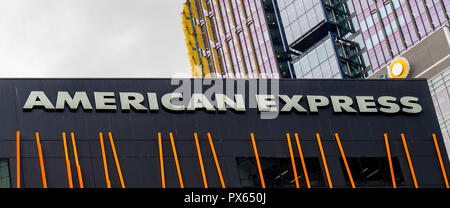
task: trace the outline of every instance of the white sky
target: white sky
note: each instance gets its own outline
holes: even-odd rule
[[[191,76],[180,16],[183,0],[0,0],[0,77],[171,77],[178,73],[185,73],[177,76],[187,77]]]

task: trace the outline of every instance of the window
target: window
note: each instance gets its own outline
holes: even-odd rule
[[[319,63],[321,63],[327,59],[328,57],[325,46],[323,45],[325,44],[319,44],[321,45],[317,47],[317,52],[319,59]]]
[[[309,61],[311,68],[315,68],[319,63],[318,55],[317,54],[316,49],[315,49],[310,52],[308,54]]]
[[[374,20],[372,19],[373,15],[370,16],[366,18],[367,24],[367,28],[369,28],[370,29],[373,25],[374,27]]]
[[[260,158],[261,166],[266,186],[270,188],[296,188],[292,166],[291,158]],[[242,187],[261,187],[260,178],[255,158],[237,158],[236,160],[240,179],[240,183]],[[325,183],[321,168],[320,163],[318,158],[305,158],[305,163],[310,183],[312,187],[325,187]],[[300,187],[307,187],[302,165],[301,164],[300,158],[295,158],[298,179],[299,181]]]
[[[197,9],[198,17],[201,19],[204,17],[202,8],[200,2],[198,0],[194,0],[195,6]]]
[[[9,164],[7,159],[0,159],[0,188],[11,188],[10,181],[9,168]]]
[[[207,17],[209,22],[210,29],[212,33],[212,37],[211,38],[213,42],[218,42],[218,35],[217,35],[215,22],[213,18]]]
[[[207,35],[207,29],[205,25],[201,25],[201,33],[203,41],[204,41],[205,49],[208,50],[210,49],[208,36]]]
[[[220,70],[218,69],[214,70],[214,64],[213,60],[211,56],[209,56],[207,57],[208,67],[209,71],[207,72],[210,74],[205,74],[206,77],[212,78],[212,73],[210,72],[218,72],[215,70]]]
[[[293,64],[294,70],[296,74],[297,79],[298,78],[301,78],[302,76],[301,68],[300,63],[298,60],[297,62],[296,62]]]
[[[392,181],[390,169],[389,162],[387,157],[369,157],[365,158],[346,158],[356,187],[392,187]],[[392,158],[394,173],[397,186],[404,185],[404,178],[401,171],[399,163],[398,158]],[[346,185],[350,187],[351,185],[348,175],[346,171],[344,163],[341,158],[341,165],[346,181]]]
[[[211,0],[206,0],[206,7],[208,8],[206,8],[208,12],[210,12],[214,9],[212,9]]]
[[[332,39],[328,39],[328,40],[324,42],[325,47],[329,58],[331,56],[334,54],[335,54],[335,52],[332,41],[330,40]]]
[[[308,57],[306,56],[304,57],[300,60],[300,66],[303,73],[304,74],[308,73],[311,69],[309,63]]]
[[[401,5],[400,0],[394,0],[392,1],[394,5],[395,10],[396,9],[399,8]]]
[[[216,54],[217,54],[217,57],[219,69],[217,69],[217,73],[218,72],[223,75],[224,73],[225,75],[225,69],[222,55],[222,51],[221,48],[217,48],[219,49],[214,49]]]

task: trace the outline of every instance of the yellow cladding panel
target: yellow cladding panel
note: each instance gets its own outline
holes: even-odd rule
[[[184,18],[183,14],[182,16],[182,24],[183,30],[186,36],[191,35],[195,34],[194,33],[194,31],[191,20],[189,19]]]
[[[192,56],[190,56],[189,59],[191,67],[194,68],[192,67],[196,64],[195,63]]]
[[[196,78],[203,78],[202,71],[202,67],[199,65],[195,65],[193,69],[193,77]]]
[[[207,5],[205,0],[201,0],[202,4],[204,8],[207,8]]]
[[[196,36],[190,36],[189,39],[190,37],[190,42],[194,49],[195,47],[196,49],[196,45],[195,42],[196,44],[195,37]]]
[[[195,63],[200,63],[200,58],[197,52],[193,52],[193,55]]]
[[[183,9],[183,14],[185,14],[186,18],[190,18],[191,16],[190,17],[189,7],[187,3],[185,3]]]
[[[187,38],[186,41],[186,45],[189,51],[195,50],[195,47],[191,44],[190,40],[189,42]]]
[[[195,28],[196,35],[198,46],[199,48],[204,49],[205,49],[205,46],[202,34],[201,27],[196,25]]]
[[[195,65],[193,61],[191,60],[190,59],[191,70],[193,71]]]
[[[213,35],[211,24],[211,20],[210,17],[206,17],[205,20],[206,18],[207,28],[210,39],[213,39],[214,36]]]
[[[204,77],[208,78],[210,77],[210,73],[208,61],[207,57],[203,56],[202,57],[203,70],[204,72]]]
[[[215,48],[213,48],[213,55],[216,69],[215,71],[219,73],[222,73],[219,63],[218,55],[217,53],[217,49]]]
[[[193,32],[193,28],[192,23],[190,18],[185,18],[184,14],[183,16],[182,14],[182,24],[183,28],[187,30],[189,34],[193,34],[194,30]]]
[[[193,77],[196,78],[197,74],[198,74],[198,70],[196,70],[196,64],[194,59],[195,59],[193,55],[195,54],[193,53],[189,53],[189,59],[191,67]],[[200,72],[201,74],[201,71]]]
[[[194,48],[196,48],[195,40],[195,36],[194,36],[190,34],[185,34],[185,42],[188,48],[196,49]]]
[[[189,35],[189,32],[187,28],[185,27],[183,27],[183,29],[186,39]]]
[[[191,13],[193,18],[198,18],[197,7],[195,1],[195,0],[191,1],[189,1],[189,2],[191,9]]]
[[[185,38],[186,46],[188,50],[188,55],[192,71],[192,73],[194,78],[203,78],[203,68],[200,64],[202,58],[205,63],[207,63],[206,57],[200,57],[197,50],[200,48],[203,49],[205,48],[202,34],[201,27],[193,24],[192,18],[198,18],[198,14],[197,5],[195,0],[186,0],[183,6],[183,11],[181,14],[183,30],[185,34]],[[208,70],[208,67],[206,65],[205,70]]]
[[[194,30],[192,24],[192,22],[191,21],[187,21],[186,24],[186,29],[187,29],[189,34],[193,35],[194,34]]]
[[[188,28],[187,28],[185,23],[183,21],[182,25],[185,36],[188,36],[189,34],[189,32]]]

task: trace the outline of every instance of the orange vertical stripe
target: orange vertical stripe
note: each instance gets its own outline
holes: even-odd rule
[[[307,170],[304,157],[303,154],[299,139],[298,133],[296,133],[295,136],[296,141],[298,150],[300,157],[302,165],[303,170],[305,177],[308,189],[309,188],[311,188],[311,186]]]
[[[402,132],[401,136],[404,148],[407,158],[410,169],[411,174],[412,176],[415,188],[419,188],[415,173],[414,169],[410,155],[408,147],[406,141],[405,136]]]
[[[20,188],[21,186],[21,169],[20,162],[21,158],[20,151],[20,131],[17,131],[16,134],[16,174],[17,172],[16,179],[16,188]]]
[[[103,163],[105,172],[105,176],[107,188],[111,188],[111,182],[110,182],[108,170],[106,158],[104,144],[103,138],[103,134],[100,132],[99,134],[101,146],[101,148]]]
[[[389,144],[388,138],[387,134],[384,134],[386,147],[389,163],[391,175],[393,186],[393,188],[397,188],[395,178],[393,166],[392,161],[390,149]]]
[[[450,186],[448,180],[446,171],[444,165],[440,150],[436,136],[436,134],[433,134],[433,138],[436,150],[436,152],[438,156],[439,161],[445,184],[447,189],[450,188]]]
[[[44,164],[43,158],[42,149],[40,141],[39,134],[40,133],[36,132],[36,138],[37,146],[39,157],[41,173],[42,178],[43,188],[47,188],[47,183]]]
[[[173,152],[174,157],[177,171],[180,185],[181,188],[184,188],[183,180],[182,178],[179,162],[176,150],[175,143],[174,141],[172,132],[169,133],[172,146]]]
[[[205,171],[202,157],[197,133],[194,133],[194,137],[196,145],[199,161],[200,166],[203,180],[204,184],[204,188],[208,188],[208,187]]]
[[[291,159],[292,166],[294,175],[295,185],[296,183],[296,188],[300,188],[300,185],[299,184],[297,170],[294,157],[293,155],[293,151],[291,141],[290,134],[288,133],[286,134],[288,143],[289,151]]]
[[[79,188],[84,188],[84,184],[83,182],[81,168],[79,162],[77,150],[75,139],[74,133],[72,131],[71,136],[72,142],[74,154],[76,166],[78,178],[79,184]]]
[[[326,174],[327,179],[329,187],[329,188],[333,188],[333,187],[329,171],[326,159],[323,148],[322,143],[320,137],[320,136],[317,132],[316,137],[318,142],[319,148],[323,163]]]
[[[66,168],[68,176],[68,178],[69,188],[73,188],[72,171],[71,172],[70,160],[68,155],[68,151],[66,137],[66,133],[64,132],[62,133],[63,137],[64,151],[65,154]]]
[[[251,133],[251,139],[254,152],[256,160],[259,173],[260,177],[261,183],[262,188],[266,188],[266,187],[261,166],[261,165],[258,152],[255,141],[254,135],[255,134]]]
[[[116,166],[120,181],[122,189],[123,188],[125,188],[125,186],[121,169],[120,164],[118,159],[116,150],[112,135],[112,133],[110,132],[108,133],[110,142],[114,157]]]
[[[226,188],[222,174],[222,173],[218,159],[216,153],[215,148],[213,143],[212,138],[210,133],[207,133],[208,138],[211,149],[214,159],[216,166],[217,171],[218,173],[222,188]]]
[[[356,188],[351,172],[346,158],[345,153],[342,146],[338,133],[335,133],[335,137],[339,148],[340,150],[341,155],[344,162],[347,173],[352,186],[352,188]]]
[[[161,176],[162,188],[166,188],[165,180],[164,165],[163,156],[162,143],[161,138],[161,134],[162,133],[158,132],[158,140],[159,152],[160,162]]]

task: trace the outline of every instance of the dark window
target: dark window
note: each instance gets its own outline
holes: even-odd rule
[[[384,157],[376,158],[378,157],[368,158],[347,158],[348,164],[356,187],[392,187],[392,181],[388,158]],[[404,185],[404,178],[401,171],[399,163],[398,158],[392,158],[394,173],[397,186],[401,186]],[[347,186],[351,187],[351,184],[344,163],[341,158],[341,164],[344,174]]]
[[[0,188],[11,188],[10,183],[9,167],[8,160],[6,159],[0,159]]]
[[[212,9],[211,0],[206,0],[206,7],[208,8],[206,8],[208,12],[210,12],[214,9]]]
[[[283,188],[296,187],[291,159],[289,158],[261,158],[260,160],[266,187],[277,188]],[[240,180],[241,187],[261,187],[261,183],[257,165],[255,158],[238,158],[236,159]],[[324,187],[325,183],[320,164],[318,158],[305,158],[305,162],[309,179],[312,187]],[[301,164],[300,158],[295,158],[298,179],[299,181],[300,187],[304,188],[307,186],[303,168]]]

